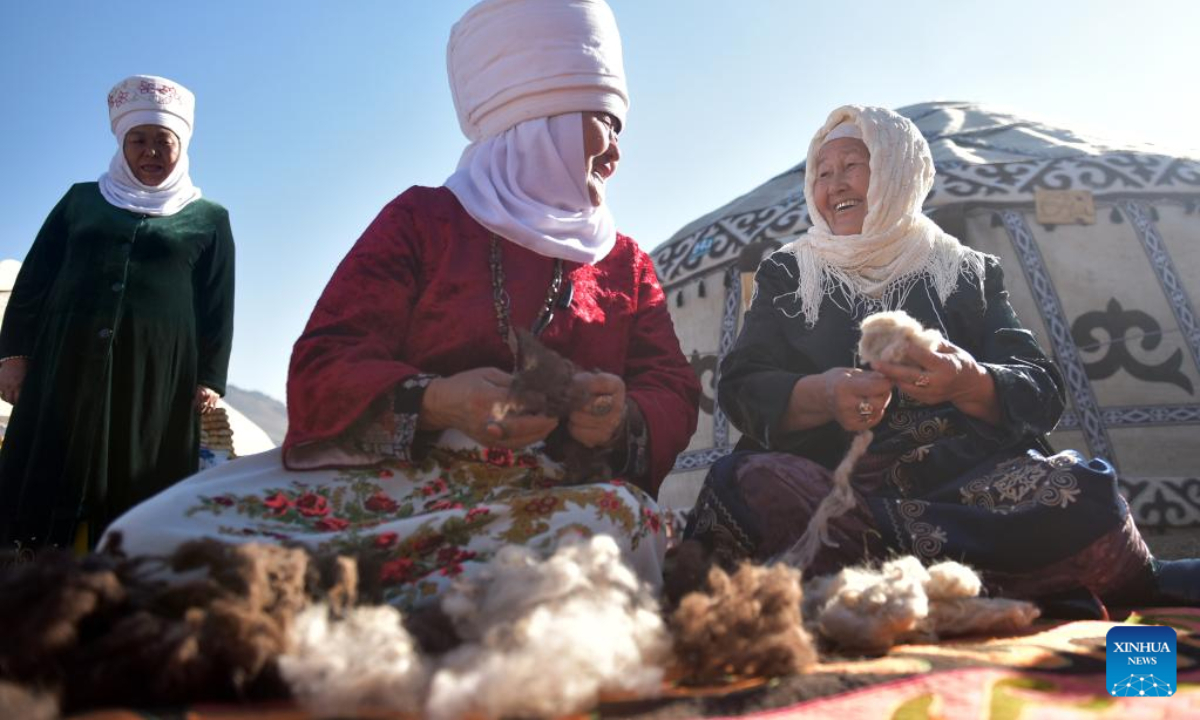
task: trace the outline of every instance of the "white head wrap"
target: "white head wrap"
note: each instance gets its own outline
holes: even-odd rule
[[[841,289],[852,306],[864,306],[869,312],[899,308],[918,279],[927,278],[941,301],[945,301],[965,272],[983,276],[983,255],[969,251],[922,213],[922,205],[933,186],[934,166],[929,146],[912,121],[882,107],[843,106],[833,111],[810,143],[805,174],[805,195],[812,227],[788,247],[795,255],[800,270],[797,294],[807,324],[816,323],[822,299]],[[819,150],[831,136],[855,137],[854,127],[870,152],[870,180],[867,195],[867,213],[860,235],[833,235],[827,222],[817,210],[813,191]]]
[[[587,190],[588,169],[583,149],[581,111],[608,112],[624,125],[628,106],[619,33],[611,10],[603,0],[484,0],[469,10],[453,27],[447,50],[447,66],[453,98],[463,132],[472,142],[464,151],[456,171],[445,183],[472,217],[497,235],[542,255],[583,263],[595,263],[604,258],[616,243],[615,224],[607,205],[593,206]]]
[[[861,131],[856,124],[848,121],[843,121],[832,129],[824,138],[822,142],[822,146],[833,140],[844,138],[850,138],[862,140],[863,136]]]
[[[182,85],[162,77],[143,75],[137,75],[121,80],[108,94],[110,125],[117,142],[117,151],[110,163],[109,171],[99,178],[100,191],[105,199],[112,205],[143,214],[158,216],[173,215],[201,196],[201,190],[192,184],[189,173],[188,148],[192,134],[194,115],[194,95]],[[129,130],[140,125],[158,125],[173,131],[180,141],[180,157],[171,174],[158,186],[147,186],[138,181],[125,159],[123,148],[125,136]]]

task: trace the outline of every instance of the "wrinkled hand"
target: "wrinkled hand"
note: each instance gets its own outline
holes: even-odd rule
[[[822,374],[825,382],[825,400],[830,413],[835,421],[848,431],[857,432],[873,427],[881,421],[891,398],[892,384],[882,373],[849,368],[834,368]]]
[[[419,418],[419,427],[423,430],[457,429],[484,446],[512,449],[520,449],[545,439],[558,425],[558,419],[537,415],[511,415],[502,418],[513,376],[496,368],[478,368],[444,378],[436,378],[426,387]]]
[[[5,360],[0,367],[0,399],[13,405],[17,403],[28,369],[28,359],[23,357],[16,357]]]
[[[572,412],[568,418],[568,432],[575,440],[590,448],[608,445],[614,441],[626,417],[626,389],[623,380],[618,376],[606,373],[581,372],[575,375],[574,382],[586,389],[589,399],[583,408]]]
[[[216,407],[219,396],[216,392],[204,386],[197,386],[195,396],[195,407],[202,415],[210,412]]]
[[[907,362],[914,366],[880,362],[874,368],[889,379],[904,394],[924,404],[931,405],[950,402],[962,409],[986,401],[993,388],[990,375],[968,352],[944,339],[934,351],[915,345],[910,345],[906,355]]]

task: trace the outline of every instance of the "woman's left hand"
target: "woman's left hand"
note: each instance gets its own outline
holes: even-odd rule
[[[584,372],[576,374],[575,379],[576,384],[582,384],[589,398],[584,407],[571,413],[568,418],[568,433],[576,440],[588,447],[597,447],[612,444],[625,419],[626,409],[626,391],[624,382],[620,377],[606,373],[594,373]]]
[[[872,367],[890,379],[902,393],[928,406],[949,401],[965,413],[996,424],[1000,418],[993,377],[968,352],[948,341],[943,339],[936,350],[910,344],[906,357],[910,365],[879,362]]]
[[[204,386],[196,386],[195,403],[196,408],[201,414],[205,414],[216,408],[219,396],[216,392]]]

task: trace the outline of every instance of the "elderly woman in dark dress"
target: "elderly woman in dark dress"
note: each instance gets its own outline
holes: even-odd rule
[[[912,554],[927,562],[954,558],[980,569],[993,593],[1041,600],[1088,593],[1112,603],[1193,603],[1200,599],[1200,569],[1195,561],[1160,562],[1152,558],[1118,490],[1112,465],[1071,451],[1054,454],[1044,439],[1065,409],[1060,373],[1012,312],[997,259],[966,248],[920,213],[935,175],[929,147],[910,121],[885,109],[849,106],[835,110],[809,146],[805,191],[813,226],[804,236],[765,259],[757,272],[755,296],[736,344],[721,366],[719,404],[744,434],[739,450],[712,467],[685,534],[725,562],[746,558],[766,560],[791,547],[831,487],[832,470],[845,454],[852,434],[871,428],[875,438],[852,476],[857,508],[831,522],[833,545],[823,546],[807,571],[814,575],[893,554]],[[882,363],[864,370],[854,357],[859,325],[868,314],[900,309],[947,338],[935,351],[910,349],[905,365]]]
[[[188,152],[194,117],[194,95],[180,84],[162,77],[139,75],[120,81],[108,95],[110,122],[118,147],[107,172],[96,182],[74,184],[49,215],[22,265],[0,331],[0,397],[15,405],[0,457],[0,549],[24,551],[49,545],[69,546],[81,527],[80,545],[92,542],[116,515],[198,470],[200,421],[196,409],[209,410],[224,391],[233,331],[234,248],[227,210],[202,196],[190,179]]]

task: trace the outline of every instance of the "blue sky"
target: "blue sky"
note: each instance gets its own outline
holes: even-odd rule
[[[191,145],[192,177],[208,196],[230,209],[238,251],[236,335],[229,381],[283,399],[288,354],[335,265],[384,204],[412,184],[437,185],[453,170],[463,146],[445,78],[444,48],[451,24],[472,4],[469,0],[213,0],[178,2],[15,0],[0,3],[0,137],[0,257],[22,259],[46,214],[71,183],[93,180],[105,169],[116,146],[107,126],[106,92],[117,80],[134,73],[160,74],[180,81],[197,94],[196,134]],[[1104,0],[983,2],[940,0],[829,2],[790,0],[610,0],[622,31],[632,106],[621,144],[624,158],[608,192],[619,226],[650,250],[684,225],[800,161],[811,134],[833,107],[849,102],[895,107],[930,100],[978,101],[1104,137],[1188,148],[1200,146],[1200,95],[1195,88],[1200,59],[1200,2]]]

